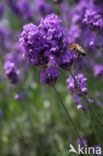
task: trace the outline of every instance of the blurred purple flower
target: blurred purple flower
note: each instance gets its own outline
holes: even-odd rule
[[[103,76],[103,65],[101,64],[97,64],[95,65],[94,66],[94,70],[93,68],[94,72],[94,76],[97,77],[101,76],[99,77]]]
[[[25,21],[28,20],[32,20],[34,16],[34,11],[31,4],[29,0],[20,0],[16,2],[12,0],[7,0],[7,3],[10,7],[14,13],[16,13],[17,16],[21,17],[21,19]]]
[[[70,25],[72,26],[68,29],[66,31],[69,43],[75,43],[78,38],[80,37],[81,31],[78,25],[74,24],[72,25]]]
[[[12,33],[11,30],[0,25],[0,47],[2,51],[6,51],[4,50],[8,51],[12,48],[11,47]]]
[[[101,94],[98,90],[95,94],[95,100],[97,105],[99,106],[103,106],[103,97],[102,92]]]
[[[14,100],[20,100],[21,96],[20,98],[20,94],[16,94],[14,98],[16,99]]]
[[[82,137],[81,138],[84,145],[87,145],[87,140]],[[79,139],[77,139],[77,143],[81,145],[82,146],[81,140]]]
[[[95,11],[97,10],[91,9],[87,9],[85,15],[84,22],[93,30],[95,30],[103,28],[103,19],[102,14],[101,14],[97,12]]]
[[[78,105],[76,106],[78,110],[82,109],[84,112],[88,112],[90,110],[90,106],[88,104],[85,108],[83,105],[81,100],[79,96],[75,96],[71,99]],[[93,103],[93,100],[89,98],[88,97],[88,101],[89,103]]]
[[[8,58],[5,62],[5,65],[4,66],[5,72],[8,78],[12,84],[16,84],[19,80],[18,76],[19,74],[19,70],[16,69],[15,63],[11,61],[11,57],[10,60]]]
[[[40,13],[38,14],[42,17],[44,17],[49,14],[52,13],[52,7],[51,3],[47,2],[44,0],[35,0],[35,4],[34,2],[35,7],[35,11],[38,13]]]
[[[75,76],[75,78],[83,93],[86,94],[87,94],[87,89],[85,81],[88,79],[86,78],[85,78],[83,74],[77,74],[79,75]],[[77,86],[74,81],[74,79],[70,76],[66,81],[68,85],[67,89],[70,91],[73,91],[77,94],[75,95],[82,96]]]
[[[23,92],[21,93],[17,93],[14,98],[16,100],[20,102],[20,103],[24,103],[23,102],[25,99],[25,93]]]

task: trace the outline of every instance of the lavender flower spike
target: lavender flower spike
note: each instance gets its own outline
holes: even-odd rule
[[[20,40],[19,40],[21,44],[25,49],[25,56],[27,56],[30,63],[36,66],[44,68],[49,66],[47,65],[50,64],[52,65],[50,66],[58,66],[66,70],[69,70],[73,63],[73,55],[67,48],[68,44],[68,40],[67,40],[64,27],[62,26],[62,22],[57,15],[53,14],[51,14],[45,17],[46,18],[41,19],[39,26],[37,26],[31,23],[26,25],[23,27],[23,31],[21,34]]]
[[[77,74],[79,75],[75,76],[75,78],[83,93],[86,94],[87,94],[87,89],[85,81],[88,79],[86,78],[85,78],[83,74]],[[70,91],[73,91],[77,94],[75,95],[82,96],[81,93],[75,83],[73,78],[71,77],[69,77],[66,81],[68,85],[67,89]]]
[[[6,64],[4,66],[5,72],[8,78],[12,84],[16,84],[18,82],[19,78],[18,79],[19,72],[16,68],[15,63],[8,60],[4,63]]]

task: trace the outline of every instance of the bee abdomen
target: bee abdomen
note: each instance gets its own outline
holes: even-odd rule
[[[68,48],[70,50],[72,50],[79,53],[80,54],[85,56],[86,54],[86,52],[82,47],[75,43],[73,43],[69,45]]]

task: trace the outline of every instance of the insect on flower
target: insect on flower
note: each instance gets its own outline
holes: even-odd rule
[[[71,50],[72,50],[80,54],[81,55],[85,56],[86,55],[86,51],[80,46],[76,43],[71,43],[70,45],[69,43],[68,49]]]

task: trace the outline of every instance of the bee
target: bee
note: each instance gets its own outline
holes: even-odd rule
[[[85,56],[86,55],[86,51],[80,46],[76,43],[71,43],[70,45],[69,43],[68,49],[71,50],[72,50],[80,54],[81,55]]]

